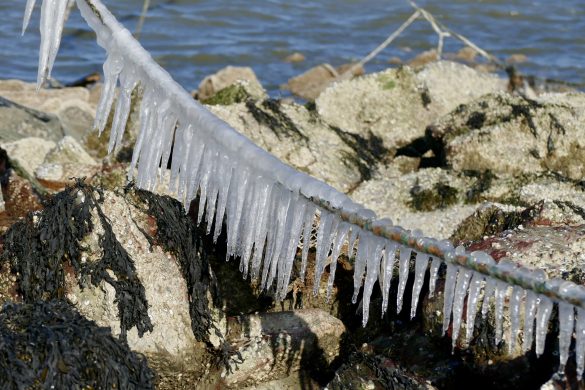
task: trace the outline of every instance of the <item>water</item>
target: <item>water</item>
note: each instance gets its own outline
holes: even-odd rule
[[[265,87],[274,95],[282,94],[277,88],[290,78],[319,63],[327,62],[335,66],[360,59],[380,43],[413,12],[405,1],[371,0],[325,0],[309,2],[293,2],[281,0],[250,1],[238,0],[152,0],[141,38],[142,43],[179,83],[189,90],[196,88],[201,79],[227,65],[251,66]],[[419,5],[425,7],[452,29],[464,35],[489,52],[502,59],[517,53],[525,54],[529,61],[519,66],[522,71],[539,77],[557,79],[581,85],[585,84],[585,2],[581,0],[548,1],[458,0],[447,2],[435,0],[420,1]],[[19,37],[25,0],[1,0],[0,13],[3,22],[0,26],[0,78],[36,79],[38,43],[38,8],[25,37]],[[68,22],[53,76],[63,82],[70,82],[92,72],[99,71],[104,58],[102,50],[94,44],[94,37],[76,11]],[[367,65],[366,71],[376,71],[389,66],[388,59],[394,55],[407,60],[419,52],[436,47],[437,37],[426,22],[420,21],[414,24],[393,44]],[[131,30],[135,29],[142,6],[142,0],[104,0],[117,17]],[[307,61],[297,64],[284,63],[283,58],[295,51],[303,53]],[[462,47],[458,41],[447,39],[445,51],[456,51]]]

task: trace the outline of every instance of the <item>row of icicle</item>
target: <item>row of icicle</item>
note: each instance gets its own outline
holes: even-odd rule
[[[130,111],[133,91],[139,87],[143,93],[140,109],[140,130],[131,163],[130,176],[136,171],[136,182],[139,187],[153,190],[162,176],[162,168],[171,160],[170,187],[186,205],[198,195],[200,199],[198,222],[206,221],[208,234],[214,226],[213,237],[217,241],[225,217],[228,255],[238,257],[243,274],[260,280],[263,289],[274,289],[279,300],[286,297],[298,246],[302,246],[300,272],[304,280],[312,232],[316,227],[315,295],[325,268],[330,265],[326,294],[331,295],[337,261],[343,247],[347,245],[349,258],[354,257],[354,304],[362,287],[363,324],[368,321],[370,299],[376,280],[382,291],[382,313],[387,311],[391,281],[397,259],[398,277],[397,313],[401,311],[412,256],[415,263],[410,317],[415,317],[422,287],[428,270],[430,295],[434,294],[440,264],[446,263],[446,280],[444,293],[443,334],[451,325],[454,348],[464,321],[466,345],[472,340],[475,318],[480,310],[484,318],[493,299],[495,308],[495,343],[502,341],[504,301],[511,291],[509,307],[510,329],[507,343],[510,351],[514,351],[517,336],[522,327],[524,337],[522,351],[529,352],[535,339],[537,355],[542,354],[554,300],[544,295],[461,265],[452,260],[457,256],[468,255],[462,247],[455,248],[447,241],[438,241],[424,237],[417,231],[404,233],[439,246],[444,256],[440,258],[373,233],[371,226],[397,230],[389,220],[375,221],[375,214],[327,185],[286,165],[242,136],[195,101],[158,66],[127,30],[122,27],[99,0],[76,0],[83,16],[96,33],[98,42],[108,53],[104,68],[105,83],[94,123],[100,132],[104,130],[118,91],[117,102],[114,109],[109,148],[110,152],[120,146]],[[43,0],[41,14],[41,42],[38,83],[40,87],[49,76],[58,49],[68,0]],[[575,331],[578,374],[583,375],[585,363],[585,313],[584,308],[559,299],[559,344],[561,369],[566,363],[573,335]],[[545,272],[518,268],[511,262],[503,259],[497,266],[490,256],[482,252],[473,252],[470,256],[477,264],[545,283]],[[585,288],[556,279],[550,282],[563,295],[585,296]],[[27,0],[23,32],[29,20],[36,0]],[[463,316],[467,297],[467,311]]]

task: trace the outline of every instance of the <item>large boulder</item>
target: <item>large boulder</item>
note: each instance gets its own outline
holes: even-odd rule
[[[0,97],[0,142],[6,143],[16,141],[22,138],[31,137],[41,137],[48,140],[56,141],[63,137],[66,132],[61,122],[57,116],[32,109],[13,102],[4,98]]]
[[[327,123],[340,128],[348,132],[366,137],[369,132],[382,139],[386,148],[396,148],[406,145],[415,139],[423,136],[426,126],[455,108],[459,105],[489,93],[504,90],[506,83],[496,76],[478,72],[464,65],[448,62],[437,62],[429,64],[418,72],[409,67],[387,70],[351,80],[336,83],[323,92],[316,101],[317,111]]]
[[[60,88],[52,89],[42,89],[37,92],[35,83],[28,83],[18,80],[5,80],[0,82],[0,96],[15,102],[21,105],[54,115],[59,119],[62,124],[64,131],[64,135],[69,135],[79,140],[92,128],[95,112],[97,105],[90,99],[91,95],[88,89],[81,87]]]
[[[248,67],[227,66],[214,74],[204,78],[199,85],[196,95],[197,99],[203,101],[210,98],[218,92],[238,81],[246,81],[256,86],[256,89],[262,89],[261,85],[252,69]]]
[[[585,132],[582,125],[585,119],[585,94],[558,94],[545,96],[536,101],[501,93],[482,97],[468,104],[462,105],[430,127],[428,133],[445,162],[456,171],[474,170],[479,171],[489,170],[495,173],[515,176],[534,173],[552,171],[574,180],[581,180],[585,175]]]
[[[326,368],[339,354],[341,338],[346,328],[340,320],[319,309],[306,309],[286,312],[265,313],[241,317],[228,322],[229,329],[228,333],[232,344],[241,345],[238,351],[242,362],[232,361],[230,369],[225,369],[222,375],[222,381],[224,385],[233,388],[256,385],[266,381],[285,378],[292,373],[300,370],[315,371]]]
[[[296,103],[288,104],[272,99],[252,101],[224,106],[208,106],[211,111],[250,139],[257,145],[273,154],[283,161],[298,169],[324,181],[343,192],[348,192],[358,184],[369,177],[376,164],[387,157],[388,152],[377,137],[370,135],[364,136],[347,132],[343,129],[330,126],[322,121],[314,112]]]

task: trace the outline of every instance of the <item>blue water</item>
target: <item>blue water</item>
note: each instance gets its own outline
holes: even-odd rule
[[[251,66],[266,88],[278,96],[278,87],[289,79],[316,64],[327,62],[335,66],[361,58],[380,43],[413,12],[406,1],[378,0],[323,0],[319,1],[249,0],[152,0],[141,38],[142,43],[179,83],[188,89],[194,89],[203,77],[227,65]],[[418,4],[428,9],[442,22],[501,59],[517,53],[525,54],[529,60],[520,66],[521,71],[540,77],[557,79],[584,85],[585,81],[585,0],[530,1],[478,0],[427,1],[419,0]],[[20,38],[21,21],[25,0],[1,0],[0,5],[0,78],[36,79],[38,40],[38,9],[25,36]],[[94,42],[94,37],[76,11],[69,20],[53,75],[62,82],[69,82],[100,69],[104,56],[102,51]],[[389,66],[388,59],[395,56],[405,59],[436,46],[437,37],[426,22],[420,21],[414,24],[393,44],[367,65],[366,70],[375,71]],[[131,30],[135,28],[142,6],[142,0],[104,0],[117,17]],[[297,64],[284,63],[283,58],[294,51],[304,53],[307,61]],[[458,41],[447,39],[445,51],[455,51],[462,47]]]

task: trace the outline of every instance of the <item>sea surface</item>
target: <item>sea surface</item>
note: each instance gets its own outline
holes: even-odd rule
[[[278,87],[292,77],[315,65],[326,62],[336,66],[360,59],[383,41],[414,11],[406,1],[380,0],[322,0],[318,1],[246,0],[152,0],[140,40],[153,56],[181,84],[189,90],[196,88],[203,77],[229,65],[251,66],[263,84],[273,95],[285,94]],[[518,66],[524,73],[574,83],[582,88],[585,83],[585,0],[517,0],[513,1],[497,0],[421,0],[417,3],[431,12],[444,24],[502,60],[513,54],[524,54],[527,60]],[[25,0],[0,0],[0,78],[36,79],[37,58],[39,41],[38,33],[39,3],[29,29],[22,38],[20,33]],[[70,82],[100,69],[105,54],[95,43],[94,36],[75,9],[68,22],[53,76],[63,82]],[[392,56],[407,60],[418,53],[436,47],[438,37],[426,21],[418,21],[366,66],[366,71],[376,71],[390,66],[388,61]],[[129,30],[135,30],[143,4],[143,0],[103,0]],[[290,64],[282,60],[293,52],[304,53],[305,62]],[[463,47],[459,41],[447,38],[444,50],[454,52]]]

